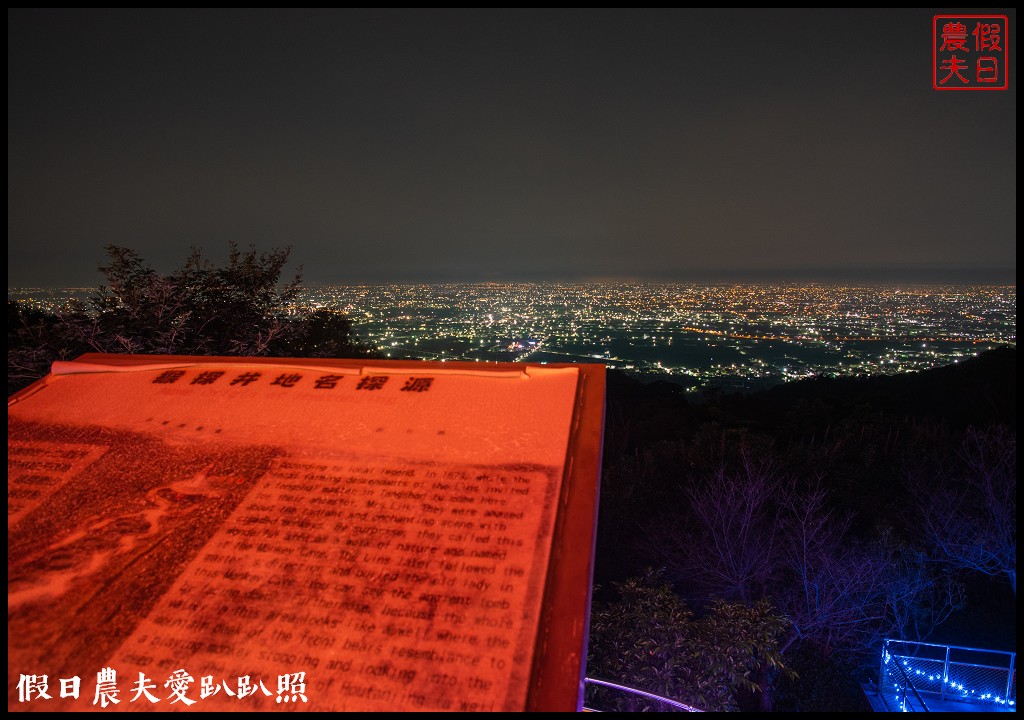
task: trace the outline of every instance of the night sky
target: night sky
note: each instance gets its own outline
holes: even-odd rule
[[[567,280],[621,278],[697,280],[1016,281],[1016,11],[992,10],[1009,16],[1009,91],[939,92],[932,89],[932,16],[945,10],[843,11],[350,11],[29,11],[8,10],[8,287],[96,285],[105,244],[134,247],[163,272],[175,268],[195,244],[220,261],[231,240],[263,250],[290,245],[307,282]]]

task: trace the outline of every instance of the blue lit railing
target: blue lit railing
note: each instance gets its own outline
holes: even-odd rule
[[[912,711],[928,709],[922,696],[971,703],[984,703],[1015,710],[1016,684],[1015,653],[935,644],[885,640],[883,649],[879,678],[879,694],[890,710]]]
[[[883,653],[880,677],[880,697],[888,710],[902,712],[928,712],[929,708],[909,677],[903,664],[899,661],[895,661],[886,648]]]
[[[703,712],[696,707],[642,690],[603,680],[587,677],[584,682],[589,696],[593,696],[593,691],[599,688],[607,690],[601,704],[607,703],[609,707],[617,705],[616,709],[635,711],[652,711]],[[583,710],[591,712],[601,712],[600,708],[591,707],[585,702]],[[625,701],[624,706],[616,701]]]

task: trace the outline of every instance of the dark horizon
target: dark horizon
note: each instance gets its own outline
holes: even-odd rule
[[[328,281],[303,277],[304,283],[312,285],[451,284],[610,283],[750,284],[891,285],[895,284],[922,285],[935,284],[958,285],[1016,285],[1016,273],[992,268],[933,268],[908,270],[896,268],[872,269],[868,270],[842,268],[804,269],[796,271],[737,268],[642,275],[611,274],[574,276],[564,273],[537,273],[513,277],[495,274],[488,277],[471,278],[438,274],[430,276],[383,277]]]
[[[473,273],[447,270],[428,272],[420,270],[387,271],[383,269],[358,275],[341,273],[339,277],[330,278],[331,272],[321,264],[301,261],[301,247],[293,247],[282,278],[290,278],[300,271],[304,285],[461,284],[496,283],[502,284],[615,282],[620,283],[795,284],[927,285],[932,284],[963,285],[1016,285],[1016,268],[980,267],[851,267],[823,267],[798,269],[741,267],[631,273],[570,271],[494,272]],[[45,288],[92,287],[103,284],[103,275],[97,268],[105,262],[106,256],[101,249],[92,269],[72,271],[79,281],[59,284],[30,283],[12,284],[10,272],[8,288],[40,287]],[[159,274],[170,274],[184,262],[188,252],[183,245],[176,256],[163,253],[162,262],[155,261],[143,252],[143,260]],[[227,246],[222,244],[212,249],[201,247],[204,257],[215,264],[223,262],[227,255]],[[255,248],[261,253],[280,246]]]
[[[378,286],[493,285],[538,285],[665,284],[721,286],[725,285],[774,286],[871,287],[889,288],[902,286],[911,287],[1016,287],[1016,275],[1003,277],[996,271],[930,270],[911,274],[897,271],[882,271],[872,274],[858,274],[845,270],[767,274],[762,271],[709,273],[672,276],[611,276],[570,277],[562,276],[508,278],[490,277],[480,278],[434,277],[374,278],[332,280],[315,280],[302,273],[302,286],[306,288]],[[105,283],[98,272],[96,282],[59,285],[8,285],[9,292],[30,289],[52,290],[93,289]],[[285,270],[282,280],[293,278],[297,269]]]

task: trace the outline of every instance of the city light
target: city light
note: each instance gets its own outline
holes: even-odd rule
[[[829,285],[709,285],[666,283],[461,283],[429,285],[308,286],[295,306],[282,310],[291,314],[323,308],[348,313],[358,338],[393,359],[602,363],[610,368],[664,376],[697,391],[712,388],[740,391],[764,389],[778,383],[814,377],[840,377],[908,373],[960,362],[985,350],[1016,343],[1016,286],[849,287]],[[49,289],[9,289],[9,298],[52,312],[89,296],[89,288]]]

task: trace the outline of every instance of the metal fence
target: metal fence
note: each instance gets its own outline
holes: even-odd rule
[[[585,701],[583,710],[591,712],[612,711],[645,712],[656,711],[679,712],[702,712],[702,710],[676,700],[669,699],[646,691],[599,679],[585,678]]]
[[[930,711],[926,703],[907,674],[905,665],[895,658],[885,649],[882,656],[878,694],[887,709],[893,712],[925,712]]]
[[[884,642],[879,677],[879,694],[889,709],[906,711],[927,710],[927,698],[975,703],[985,703],[1015,709],[1016,687],[1015,653],[937,644],[909,642],[889,639]]]

